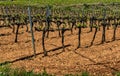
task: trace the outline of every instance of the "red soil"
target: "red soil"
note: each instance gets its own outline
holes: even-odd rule
[[[107,36],[106,41],[107,39],[106,43],[102,44],[100,44],[101,42],[102,31],[98,31],[95,41],[93,46],[86,48],[86,46],[89,46],[93,36],[94,32],[94,31],[90,33],[86,33],[90,30],[87,27],[86,29],[82,29],[81,41],[82,47],[76,50],[75,50],[77,46],[78,40],[77,31],[79,30],[74,30],[74,34],[72,36],[70,31],[65,32],[65,45],[69,45],[70,43],[70,46],[66,47],[64,53],[62,48],[57,50],[53,51],[50,49],[55,49],[60,47],[62,46],[61,42],[61,38],[58,36],[58,32],[50,32],[50,34],[49,38],[46,38],[45,41],[45,45],[48,52],[48,56],[44,57],[43,53],[42,44],[42,32],[38,32],[36,31],[34,32],[35,38],[35,40],[36,52],[39,53],[36,57],[37,58],[31,57],[33,58],[27,58],[23,60],[19,60],[12,63],[11,62],[12,67],[17,68],[24,68],[27,70],[33,70],[36,72],[42,72],[44,68],[45,68],[48,73],[53,74],[59,75],[70,74],[70,73],[74,74],[78,73],[78,74],[84,71],[86,71],[90,73],[93,76],[99,75],[100,76],[113,76],[113,73],[119,71],[120,71],[120,36],[119,31],[120,33],[120,28],[117,29],[117,37],[116,41],[112,41],[113,29],[107,30],[106,35]],[[21,28],[19,32],[18,43],[14,43],[15,35],[16,34],[13,34],[11,29],[7,28],[0,28],[0,34],[5,34],[5,36],[0,36],[0,63],[7,61],[13,61],[22,57],[26,57],[32,55],[33,53],[32,45],[31,40],[31,34],[26,32],[25,33],[25,28]]]

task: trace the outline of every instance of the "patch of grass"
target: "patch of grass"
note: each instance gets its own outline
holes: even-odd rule
[[[87,72],[82,72],[82,75],[80,76],[89,76],[89,73]]]
[[[41,73],[37,73],[39,74],[32,72],[34,71],[27,71],[24,69],[12,69],[8,67],[10,66],[0,66],[0,76],[53,76],[55,75],[48,74],[45,70]]]
[[[116,76],[120,76],[120,72],[118,72],[114,75]]]
[[[0,66],[0,76],[55,76],[57,75],[52,75],[47,73],[45,69],[44,70],[42,73],[37,73],[39,74],[32,72],[34,71],[27,71],[24,69],[11,69],[10,66],[6,65],[4,66]],[[63,76],[89,76],[89,73],[87,72],[83,72],[79,74],[66,74]],[[119,76],[119,75],[118,74],[118,76]]]
[[[4,65],[6,66],[0,66],[0,76],[58,76],[56,75],[48,74],[44,68],[44,71],[41,73],[34,73],[33,70],[29,71],[25,71],[27,70],[20,68],[22,69],[11,69],[9,65]],[[86,71],[78,74],[66,74],[62,76],[92,76],[87,72]],[[120,72],[116,72],[115,74],[114,72],[114,76],[120,76]],[[95,75],[98,76],[100,75]]]
[[[88,72],[83,72],[79,74],[67,74],[64,76],[90,76]]]
[[[15,4],[20,5],[30,5],[28,4],[33,5],[67,5],[78,4],[91,3],[109,3],[116,2],[120,2],[120,0],[17,0],[9,1],[11,0],[7,0],[5,1],[0,1],[0,4],[9,5]]]

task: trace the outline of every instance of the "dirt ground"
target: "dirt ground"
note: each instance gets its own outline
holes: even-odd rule
[[[0,28],[0,35],[1,33],[0,40],[0,63],[2,63],[8,61],[12,61],[11,65],[12,65],[13,68],[24,68],[27,70],[34,70],[34,72],[41,72],[45,69],[48,73],[53,74],[57,74],[55,75],[60,76],[66,74],[78,74],[84,71],[90,72],[91,76],[98,76],[96,75],[103,76],[113,76],[114,73],[120,71],[120,28],[117,29],[117,32],[116,41],[111,41],[112,39],[113,31],[112,27],[111,29],[106,31],[106,43],[100,45],[102,36],[102,31],[98,31],[94,44],[90,47],[85,47],[88,46],[89,46],[93,36],[94,32],[87,33],[89,30],[89,28],[82,29],[81,42],[81,48],[77,49],[76,49],[78,41],[78,36],[77,34],[78,30],[74,30],[74,34],[70,34],[72,33],[70,31],[66,31],[65,34],[65,45],[70,45],[66,47],[64,53],[62,47],[61,49],[62,44],[61,43],[61,39],[58,35],[58,32],[50,32],[50,34],[49,38],[46,38],[45,41],[46,50],[48,51],[48,56],[44,57],[43,53],[42,44],[42,32],[38,32],[36,31],[34,32],[35,40],[35,45],[37,54],[36,58],[33,57],[31,58],[28,56],[33,55],[33,52],[31,40],[31,33],[25,32],[25,27],[20,29],[19,32],[18,43],[14,43],[15,36],[16,35],[12,33],[12,29],[8,28],[4,27],[6,28]]]

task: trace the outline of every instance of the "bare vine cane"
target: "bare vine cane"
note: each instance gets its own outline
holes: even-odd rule
[[[106,35],[105,37],[106,29],[106,20],[105,22],[106,14],[106,9],[104,7],[103,12],[103,21],[102,26],[103,26],[102,39],[101,44],[103,44],[106,40]]]
[[[77,28],[78,28],[78,45],[76,49],[80,48],[81,46],[81,35],[82,27],[80,23]],[[83,24],[84,27],[84,12],[82,8],[82,18],[80,22]]]
[[[17,28],[15,36],[15,43],[19,42],[18,41],[18,34],[20,25],[21,24],[17,23]]]
[[[48,28],[44,27],[42,35],[42,45],[44,53],[44,56],[47,56],[47,52],[45,48],[45,35],[47,31],[47,29]]]
[[[63,51],[65,51],[64,41],[64,37],[65,29],[63,26],[61,33],[62,33],[62,43]]]
[[[19,42],[18,41],[18,35],[20,24],[20,19],[19,15],[16,15],[16,17],[18,20],[18,22],[14,23],[17,25],[17,29],[15,35],[15,43]],[[15,28],[14,29],[15,31]]]
[[[115,17],[114,18],[113,29],[114,27],[113,34],[112,41],[115,41],[116,37],[116,31],[119,24],[118,25],[118,21],[116,17],[117,17],[117,13],[114,13]]]
[[[96,27],[95,25],[95,30],[92,41],[91,42],[90,46],[92,46],[96,36],[98,29],[97,25]]]
[[[92,46],[94,41],[96,37],[97,32],[99,27],[99,24],[98,26],[96,22],[97,18],[96,17],[92,17],[92,26],[90,27],[95,28],[95,31],[91,42],[90,46]],[[93,24],[94,21],[94,26]]]
[[[76,49],[80,48],[81,46],[81,30],[82,30],[81,26],[78,26],[78,45]]]
[[[92,9],[92,15],[90,19],[90,31],[88,32],[92,32],[93,31],[93,27],[91,26],[93,26],[93,22],[94,14],[94,9]]]
[[[71,30],[71,34],[73,34],[73,27],[76,26],[76,21],[73,17],[71,23],[72,23]]]
[[[56,20],[57,24],[57,25],[59,37],[61,37],[60,28],[60,24],[61,26],[62,22],[58,20],[57,22]]]

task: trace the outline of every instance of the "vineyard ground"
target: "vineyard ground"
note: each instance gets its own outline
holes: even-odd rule
[[[12,30],[8,28],[0,28],[0,34],[3,36],[0,36],[0,63],[7,61],[14,61],[11,64],[13,68],[24,68],[27,70],[34,70],[34,72],[42,72],[45,68],[48,73],[53,74],[60,75],[60,76],[64,74],[78,74],[81,72],[86,71],[95,76],[97,75],[102,76],[112,76],[114,72],[119,71],[120,71],[120,36],[119,31],[120,33],[120,28],[117,29],[117,40],[112,42],[111,39],[113,34],[113,30],[112,28],[106,32],[107,39],[106,43],[102,44],[100,44],[101,41],[102,31],[99,31],[95,40],[94,45],[90,47],[85,47],[88,46],[89,46],[93,36],[94,32],[88,33],[86,33],[90,30],[87,28],[83,29],[82,31],[82,35],[81,39],[82,47],[78,49],[76,49],[78,40],[77,33],[78,30],[74,30],[74,34],[72,36],[70,31],[65,32],[65,45],[71,45],[67,47],[66,47],[64,53],[63,50],[58,48],[62,46],[61,42],[61,38],[59,37],[58,36],[58,32],[50,32],[50,35],[48,39],[46,37],[45,42],[46,48],[48,52],[48,56],[44,57],[43,58],[42,39],[42,32],[34,32],[35,38],[35,42],[37,54],[36,58],[32,57],[33,58],[27,58],[27,56],[29,56],[33,54],[31,40],[31,34],[26,32],[25,31],[25,27],[23,28],[21,28],[19,32],[18,43],[14,43],[14,40],[15,34],[12,34]],[[22,60],[23,59],[19,59],[23,57],[26,57],[26,59]]]

